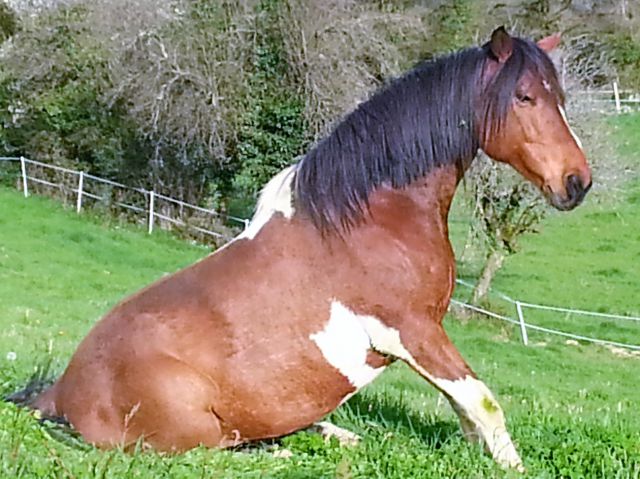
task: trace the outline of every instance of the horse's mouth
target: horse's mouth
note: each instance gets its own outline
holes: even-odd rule
[[[581,204],[592,186],[592,181],[584,188],[581,183],[568,181],[566,189],[566,196],[563,196],[556,193],[552,192],[550,188],[544,188],[543,191],[549,203],[556,209],[560,211],[569,211]]]

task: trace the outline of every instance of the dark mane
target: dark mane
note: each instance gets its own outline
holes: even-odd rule
[[[504,121],[512,101],[519,78],[527,71],[541,76],[556,94],[559,102],[563,103],[563,96],[554,67],[547,55],[530,41],[513,37],[513,53],[492,81],[484,87],[480,84],[485,64],[491,53],[488,46],[467,49],[451,55],[423,63],[383,88],[345,117],[330,134],[309,151],[298,166],[295,181],[295,209],[307,214],[316,226],[323,232],[347,230],[362,221],[366,212],[370,193],[381,184],[388,184],[395,188],[403,187],[442,165],[455,165],[462,174],[478,150],[481,136],[497,132]]]

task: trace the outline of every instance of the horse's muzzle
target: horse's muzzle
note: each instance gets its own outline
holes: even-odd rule
[[[591,179],[585,186],[579,176],[572,174],[567,177],[565,181],[566,196],[563,197],[555,192],[547,196],[552,206],[561,211],[565,211],[572,210],[582,202],[592,185]]]

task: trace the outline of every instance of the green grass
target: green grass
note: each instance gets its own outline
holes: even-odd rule
[[[329,419],[360,434],[364,440],[355,448],[343,448],[304,432],[283,439],[279,445],[294,452],[290,459],[275,458],[265,445],[241,451],[194,450],[182,455],[168,456],[147,452],[99,451],[35,421],[28,412],[0,402],[0,477],[197,478],[201,477],[248,478],[350,478],[519,477],[517,473],[501,471],[478,447],[465,443],[458,431],[457,419],[435,391],[407,367],[397,364],[390,368],[382,377],[332,414]],[[0,394],[21,388],[37,364],[50,357],[57,372],[63,368],[78,343],[95,321],[124,295],[207,254],[207,249],[186,244],[164,234],[145,235],[142,231],[76,215],[45,199],[25,199],[11,189],[0,189]],[[534,334],[530,348],[521,345],[517,329],[498,321],[459,321],[447,319],[447,329],[465,357],[496,394],[507,415],[509,427],[531,477],[575,477],[640,478],[640,398],[637,385],[640,358],[620,358],[604,348],[585,344],[567,346],[563,339]],[[522,252],[510,258],[496,279],[495,287],[523,300],[621,313],[640,313],[637,266],[640,262],[640,188],[631,184],[616,202],[595,198],[573,213],[549,216],[540,234],[525,239]],[[640,341],[640,329],[611,322],[592,322],[581,317],[536,316],[531,311],[531,321],[636,343]],[[634,139],[629,132],[640,127],[638,120],[621,118],[617,134]],[[640,149],[640,144],[623,146],[631,159]],[[15,361],[6,357],[15,352]]]
[[[167,235],[146,236],[134,228],[100,223],[62,211],[61,207],[45,199],[33,197],[26,201],[13,191],[2,189],[0,193],[0,316],[4,322],[0,348],[19,350],[17,365],[22,366],[32,361],[32,354],[52,349],[53,353],[67,355],[97,319],[125,295],[134,291],[158,277],[193,262],[206,253],[206,249],[191,247]]]
[[[505,265],[498,273],[493,283],[493,288],[519,300],[532,303],[614,314],[640,317],[640,300],[636,292],[640,283],[640,147],[640,115],[621,115],[609,121],[611,129],[604,137],[616,145],[617,158],[593,158],[602,165],[594,173],[594,190],[580,207],[568,213],[551,210],[537,233],[523,237],[520,252],[507,258]],[[604,319],[553,312],[547,312],[525,309],[525,318],[530,323],[603,339],[640,345],[640,322]],[[615,184],[615,191],[608,190],[608,184],[600,184],[600,176],[610,176],[610,172],[602,171],[605,166],[619,169],[624,180],[623,185]],[[494,295],[490,298],[492,307],[502,313],[516,318],[515,308]],[[478,266],[466,264],[460,268],[463,275],[477,272]],[[469,297],[469,291],[459,286],[457,296],[462,299]],[[532,333],[532,340],[553,340],[538,333]],[[459,236],[454,243],[460,250],[463,243]]]

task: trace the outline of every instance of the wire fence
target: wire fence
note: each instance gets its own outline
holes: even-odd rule
[[[568,98],[572,105],[572,110],[586,110],[595,111],[605,114],[617,114],[631,112],[640,111],[640,93],[633,90],[619,88],[617,82],[613,82],[611,88],[607,88],[584,90],[573,90],[568,92]]]
[[[144,225],[150,234],[157,228],[177,231],[181,234],[204,243],[212,243],[217,247],[235,237],[239,228],[248,226],[248,220],[191,204],[151,190],[132,187],[87,173],[21,157],[0,157],[0,161],[13,164],[13,168],[4,168],[0,180],[7,184],[16,181],[16,185],[27,198],[32,193],[56,197],[68,206],[72,206],[80,214],[84,209],[107,210],[111,214],[130,222]]]
[[[530,323],[525,320],[525,313],[527,309],[558,313],[562,313],[580,316],[617,321],[625,321],[639,328],[635,333],[640,333],[640,317],[629,315],[612,314],[578,309],[544,305],[521,301],[514,299],[507,295],[492,289],[491,293],[511,306],[515,314],[515,318],[510,316],[485,309],[476,305],[473,305],[459,299],[452,299],[451,303],[457,306],[491,318],[507,322],[518,326],[523,344],[527,346],[529,342],[529,331],[533,331],[560,336],[574,340],[588,342],[607,346],[623,348],[640,352],[640,345],[608,339],[599,338]],[[456,283],[464,288],[471,290],[476,285],[461,279],[457,279]]]
[[[112,214],[114,209],[127,219],[145,226],[149,234],[156,227],[193,233],[199,239],[205,238],[216,246],[220,246],[233,238],[238,231],[238,226],[247,227],[249,220],[228,215],[204,208],[152,191],[128,186],[83,172],[44,163],[21,157],[0,157],[0,163],[9,164],[9,168],[0,169],[0,182],[11,183],[22,191],[26,198],[33,193],[57,197],[80,213],[87,208],[108,208]],[[640,317],[537,304],[514,299],[503,293],[492,289],[490,293],[511,307],[515,313],[515,317],[488,310],[455,298],[450,301],[455,306],[518,326],[524,346],[529,345],[529,332],[534,331],[602,345],[640,351],[640,345],[609,339],[605,339],[526,322],[525,311],[532,310],[575,315],[617,321],[624,321],[640,326]],[[457,284],[469,290],[475,285],[462,279],[456,279]]]

